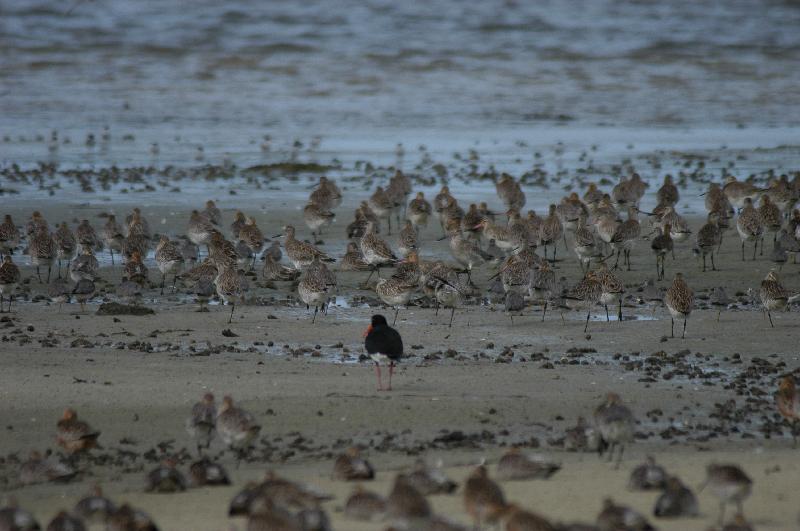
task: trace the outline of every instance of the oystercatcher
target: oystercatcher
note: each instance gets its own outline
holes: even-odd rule
[[[403,354],[403,344],[400,334],[393,328],[388,325],[386,318],[382,315],[372,315],[371,324],[364,333],[365,341],[365,348],[371,359],[375,361],[376,367],[376,373],[378,381],[378,391],[391,391],[391,380],[395,363],[401,359]],[[389,366],[389,380],[388,387],[384,389],[382,383],[380,365],[388,362]]]

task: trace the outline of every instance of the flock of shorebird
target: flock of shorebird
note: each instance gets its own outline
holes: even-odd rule
[[[342,505],[346,519],[386,523],[391,530],[430,531],[462,531],[468,528],[434,514],[428,496],[449,495],[460,489],[466,514],[478,529],[494,525],[509,531],[637,531],[655,529],[643,514],[606,498],[594,524],[557,524],[536,513],[508,501],[499,482],[545,480],[558,472],[563,466],[537,454],[529,454],[516,446],[497,460],[493,480],[485,463],[476,466],[461,486],[447,477],[440,466],[432,467],[419,459],[408,471],[397,474],[387,497],[366,489],[359,483]],[[179,469],[179,459],[166,455],[159,466],[147,472],[144,483],[145,492],[168,493],[231,484],[229,473],[207,453],[216,438],[237,457],[237,465],[247,457],[262,430],[255,416],[225,396],[219,408],[212,393],[207,393],[192,407],[185,425],[199,456],[194,460],[183,454],[182,461],[189,461],[188,477]],[[328,531],[331,527],[323,503],[333,498],[313,488],[284,478],[270,471],[262,482],[249,482],[230,501],[228,512],[230,517],[244,517],[247,531]],[[56,441],[64,454],[33,452],[20,467],[19,477],[22,484],[68,481],[92,465],[85,456],[99,447],[100,432],[68,408],[56,425]],[[575,451],[595,451],[620,466],[625,446],[634,442],[636,417],[616,393],[609,393],[605,401],[594,409],[592,427],[581,420],[565,434],[564,448]],[[59,512],[47,527],[48,531],[83,531],[90,525],[104,525],[107,531],[153,531],[159,528],[146,513],[127,504],[118,505],[103,495],[99,485],[88,496],[78,501],[72,510]],[[630,490],[661,491],[654,504],[653,515],[658,518],[693,518],[700,515],[698,499],[691,488],[650,458],[632,469],[628,485]],[[743,502],[752,494],[753,480],[736,464],[710,463],[700,490],[707,488],[719,501],[719,527],[724,531],[746,531],[753,529],[744,517]],[[374,479],[377,472],[357,447],[351,447],[333,461],[331,477],[337,481],[365,482]],[[795,424],[800,418],[800,399],[791,376],[784,378],[775,397],[778,411]],[[17,531],[40,529],[32,515],[14,503],[0,509],[0,529]],[[727,504],[736,506],[735,517],[726,523],[725,512]],[[377,325],[387,327],[383,318],[377,320]]]
[[[609,195],[590,183],[582,198],[573,192],[551,207],[543,218],[532,210],[522,215],[526,199],[520,183],[506,173],[496,180],[496,192],[506,209],[504,222],[482,202],[463,209],[445,185],[430,203],[420,191],[412,200],[412,179],[398,170],[385,188],[380,186],[356,209],[354,220],[346,226],[348,245],[336,268],[328,267],[336,260],[317,246],[322,230],[333,222],[335,209],[342,203],[342,192],[334,182],[322,176],[303,209],[303,218],[314,242],[299,239],[294,225],[284,225],[282,246],[266,237],[254,218],[237,211],[226,238],[222,214],[213,201],[191,213],[185,233],[176,240],[162,234],[155,243],[154,260],[161,274],[161,295],[168,277],[189,281],[201,305],[214,295],[231,306],[230,321],[247,285],[242,274],[255,268],[259,256],[263,261],[263,279],[270,283],[285,281],[295,283],[300,300],[315,313],[325,310],[337,291],[337,271],[370,272],[364,284],[396,312],[422,294],[436,306],[451,309],[450,327],[455,310],[470,296],[480,293],[470,277],[473,269],[489,262],[498,266],[489,290],[504,295],[507,311],[520,311],[530,300],[543,305],[543,320],[549,304],[587,309],[586,331],[593,307],[600,303],[606,308],[617,305],[620,320],[625,286],[615,271],[622,267],[631,271],[634,246],[649,232],[658,280],[664,279],[667,256],[675,254],[675,245],[692,241],[688,222],[676,210],[680,192],[668,174],[656,193],[657,205],[650,213],[638,208],[648,186],[637,174],[622,178]],[[59,279],[49,287],[51,298],[60,303],[73,296],[82,305],[93,297],[100,266],[94,253],[103,247],[124,258],[123,279],[117,294],[134,300],[148,284],[148,269],[144,261],[155,241],[148,222],[137,207],[123,221],[110,214],[99,233],[84,219],[73,231],[65,221],[52,228],[40,212],[33,212],[22,233],[8,214],[0,226],[0,311],[9,310],[21,274],[11,255],[23,245],[40,282],[45,266],[49,284],[52,266],[57,265]],[[800,251],[800,210],[792,209],[800,194],[800,178],[781,175],[764,188],[728,176],[723,186],[712,182],[704,196],[709,218],[694,236],[692,248],[706,269],[716,270],[715,258],[727,229],[734,224],[742,242],[742,260],[746,259],[744,246],[752,241],[755,260],[759,243],[763,255],[765,235],[773,235],[771,258],[780,264]],[[683,322],[683,334],[694,305],[693,292],[679,271],[662,300],[672,316],[672,336],[676,319]],[[422,230],[435,215],[455,263],[422,258]],[[793,300],[773,269],[762,282],[759,293],[766,314],[787,308]],[[585,275],[571,287],[556,277],[553,265],[560,242],[573,250]],[[391,241],[391,220],[406,219]],[[62,262],[66,262],[72,286],[61,278]],[[389,278],[379,275],[383,267],[397,268]],[[646,215],[650,223],[639,222],[639,213]],[[284,252],[292,267],[281,264]],[[371,286],[369,282],[376,271],[379,279]],[[208,254],[198,263],[203,247]]]

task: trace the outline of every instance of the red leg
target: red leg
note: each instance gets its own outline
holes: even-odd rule
[[[376,370],[376,374],[378,382],[378,385],[377,390],[379,391],[383,391],[380,366],[377,362],[375,365]]]
[[[389,382],[388,386],[387,391],[391,391],[392,390],[392,386],[391,384],[394,366],[394,362],[390,362],[389,369]]]

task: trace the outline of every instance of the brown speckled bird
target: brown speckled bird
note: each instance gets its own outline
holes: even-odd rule
[[[682,339],[685,338],[686,326],[687,321],[693,309],[694,299],[693,291],[688,286],[684,280],[682,273],[677,273],[670,288],[666,292],[664,301],[671,315],[671,337],[674,337],[674,323],[675,319],[683,320],[683,326]]]
[[[90,425],[84,421],[78,419],[77,413],[73,409],[69,408],[64,411],[63,418],[57,422],[57,442],[67,453],[72,454],[91,449],[97,447],[97,440],[100,436],[100,432],[92,429]]]
[[[622,403],[620,396],[615,393],[608,393],[605,402],[594,410],[594,418],[595,426],[600,435],[601,441],[599,452],[601,456],[606,449],[608,450],[608,460],[612,462],[615,447],[619,447],[618,457],[614,468],[619,468],[626,444],[632,443],[634,439],[635,419],[630,409]]]
[[[0,313],[3,313],[4,309],[3,305],[4,297],[8,296],[9,303],[6,311],[11,312],[11,307],[13,294],[20,280],[20,271],[16,264],[14,264],[11,255],[5,255],[0,266]]]
[[[211,393],[205,393],[201,401],[194,404],[189,417],[186,422],[186,428],[188,433],[196,443],[198,454],[202,454],[203,449],[208,450],[216,432],[216,424],[217,412],[214,395]]]
[[[470,474],[465,484],[463,497],[466,511],[479,530],[485,524],[495,524],[506,510],[507,506],[503,492],[499,485],[488,477],[486,466],[480,465]]]
[[[501,480],[515,480],[548,479],[561,468],[560,464],[547,460],[542,456],[531,456],[524,453],[518,448],[512,448],[505,454],[500,459],[497,466],[497,477]]]
[[[372,480],[375,476],[374,468],[366,459],[362,457],[359,449],[355,447],[351,447],[337,457],[334,463],[332,475],[333,479],[341,481]]]
[[[778,390],[775,395],[775,400],[778,411],[783,418],[789,423],[793,441],[793,446],[797,447],[797,433],[800,426],[800,396],[797,391],[794,376],[788,375],[781,379]]]
[[[217,417],[216,428],[225,445],[237,455],[237,465],[246,456],[251,444],[259,434],[261,430],[261,426],[257,424],[253,415],[241,408],[234,405],[233,400],[230,396],[225,396]]]
[[[735,504],[739,515],[743,514],[742,508],[743,500],[750,496],[753,482],[741,468],[732,464],[712,464],[706,467],[707,477],[700,489],[701,491],[707,486],[720,501],[720,512],[718,521],[721,526],[724,521],[725,505],[730,504]]]

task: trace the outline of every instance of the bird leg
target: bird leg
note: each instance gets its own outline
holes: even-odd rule
[[[685,339],[685,334],[687,323],[687,319],[684,319],[683,330],[682,335],[682,339]]]
[[[112,261],[112,268],[115,265],[114,254],[113,248],[109,248],[110,252]]]
[[[0,313],[4,313],[3,310],[3,296],[4,295],[0,294]],[[512,322],[513,324],[513,319]]]
[[[49,284],[51,276],[51,264],[48,265],[48,270],[47,283]]]
[[[383,391],[384,389],[383,388],[381,376],[381,371],[379,363],[376,362],[375,365],[378,384],[377,390],[379,391]]]
[[[771,327],[774,328],[774,326],[773,322],[771,318],[771,313],[768,309],[767,311],[767,316],[768,316]]]
[[[745,261],[745,243],[743,239],[741,246],[742,261]]]
[[[232,303],[231,306],[231,312],[229,318],[228,324],[230,324],[232,322],[232,318],[234,311],[235,307],[235,303]]]
[[[392,383],[391,385],[394,367],[395,365],[393,361],[390,361],[389,368],[389,379],[388,386],[386,390],[387,391],[391,391],[392,389]]]
[[[452,326],[453,318],[454,316],[455,308],[454,306],[451,310],[451,316],[449,326],[450,329]]]
[[[608,309],[608,306],[606,305],[604,305],[607,318],[607,322],[611,321],[610,320]]]
[[[175,293],[176,287],[177,277],[177,273],[175,273],[173,280],[172,291],[173,295]]]
[[[756,252],[758,248],[758,239],[756,239],[754,247],[753,257],[752,260],[754,261],[756,258]]]
[[[674,318],[671,318],[671,337],[674,338]]]
[[[613,267],[613,270],[617,270],[618,268],[618,264],[621,252],[619,249],[618,249],[616,253],[616,259],[615,263]]]
[[[58,274],[57,279],[60,279],[61,277],[61,260],[59,257],[58,262]]]
[[[315,322],[315,319],[317,315],[319,307],[317,306],[315,306],[315,310],[312,319],[312,324],[316,323]]]
[[[396,323],[397,318],[399,311],[399,307],[395,308],[395,314],[394,319],[392,325],[393,327]]]
[[[162,280],[160,293],[163,297],[164,290],[165,280],[166,273],[162,273]]]
[[[706,253],[704,252],[702,253],[703,265],[702,272],[706,272]]]
[[[548,300],[546,299],[545,298],[543,310],[542,322],[544,322],[548,305]]]
[[[621,324],[623,320],[622,309],[622,297],[620,297],[619,305],[618,310],[618,320]]]
[[[41,284],[42,282],[40,272],[40,268],[38,264],[37,266],[36,269],[38,279]]]
[[[590,309],[587,313],[586,323],[585,324],[584,333],[586,333],[588,328],[589,319],[590,319],[591,310]]]
[[[621,464],[623,456],[624,449],[624,445],[620,443],[619,447],[618,456],[614,469],[618,470]]]

